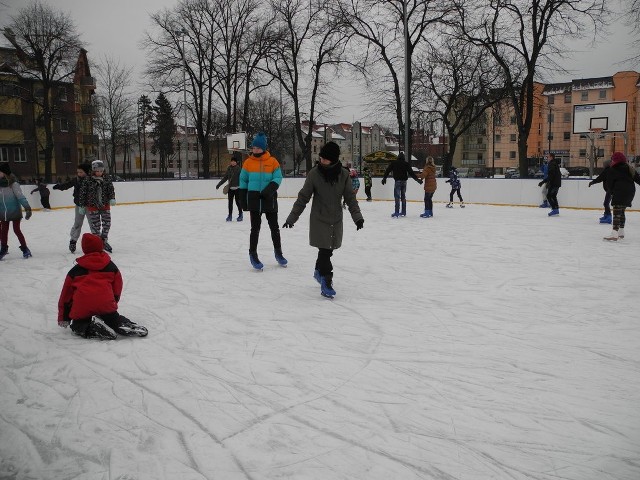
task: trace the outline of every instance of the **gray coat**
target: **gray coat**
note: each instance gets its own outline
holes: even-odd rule
[[[354,223],[363,218],[355,195],[353,191],[348,170],[342,168],[336,183],[327,183],[318,166],[314,166],[309,172],[290,213],[286,221],[293,224],[297,221],[311,198],[313,196],[310,217],[309,241],[311,246],[319,248],[336,249],[341,246],[343,233],[343,219],[342,198],[344,198]]]

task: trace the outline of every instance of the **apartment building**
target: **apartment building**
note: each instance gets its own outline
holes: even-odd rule
[[[41,83],[23,74],[24,67],[15,48],[0,47],[0,162],[10,162],[12,170],[17,176],[24,179],[43,177],[45,169],[43,148],[45,137],[41,116],[41,100],[44,92]],[[53,131],[54,145],[52,165],[53,180],[75,175],[77,164],[95,158],[97,151],[97,136],[93,134],[93,125],[95,110],[91,100],[96,87],[95,80],[91,75],[86,50],[80,49],[73,77],[70,81],[56,83],[50,91],[50,100],[54,114],[53,121]]]
[[[627,102],[626,132],[605,134],[595,139],[596,167],[600,167],[605,159],[609,158],[614,151],[625,151],[629,157],[640,157],[640,73],[631,71],[621,71],[609,77],[578,79],[564,83],[535,83],[533,120],[528,141],[527,155],[530,167],[535,168],[548,152],[553,152],[565,167],[574,166],[590,166],[591,140],[582,133],[574,133],[574,110],[576,106],[622,102]],[[495,167],[498,172],[510,167],[518,167],[518,132],[513,109],[507,100],[495,108],[487,111],[486,116],[460,139],[453,160],[454,165],[474,168]]]

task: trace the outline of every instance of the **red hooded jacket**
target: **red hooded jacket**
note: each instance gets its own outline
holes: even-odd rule
[[[67,273],[58,303],[58,322],[67,321],[73,319],[85,319],[93,316],[117,311],[118,303],[122,290],[123,284],[121,275],[117,267],[111,260],[110,256],[103,251],[103,242],[100,237],[86,232],[82,238],[82,249],[85,254],[77,259],[77,264]]]

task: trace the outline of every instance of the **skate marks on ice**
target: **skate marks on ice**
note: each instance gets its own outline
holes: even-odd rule
[[[308,211],[293,229],[281,232],[288,269],[278,268],[264,227],[258,251],[266,269],[260,276],[248,274],[248,223],[218,226],[213,219],[225,217],[226,201],[118,207],[115,211],[111,240],[125,283],[120,309],[124,315],[150,328],[153,334],[143,342],[124,338],[108,344],[80,339],[55,325],[55,307],[61,283],[74,257],[67,252],[69,211],[34,216],[25,233],[35,256],[27,262],[11,262],[12,290],[0,290],[9,319],[1,318],[0,476],[163,479],[178,478],[416,479],[636,479],[639,475],[639,415],[633,399],[640,395],[636,322],[631,318],[633,302],[626,289],[606,286],[633,284],[639,264],[634,255],[615,265],[600,237],[607,232],[592,223],[593,212],[565,211],[560,222],[543,220],[538,209],[475,206],[471,209],[446,211],[440,203],[429,222],[411,215],[397,223],[388,218],[388,202],[361,203],[367,227],[357,233],[346,217],[343,247],[334,253],[336,298],[326,303],[312,274],[316,251],[308,246]],[[638,214],[628,217],[628,242],[633,242],[631,226],[640,223]],[[294,201],[283,198],[282,212]]]

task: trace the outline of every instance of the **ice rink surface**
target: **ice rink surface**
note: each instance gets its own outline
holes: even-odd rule
[[[366,223],[360,232],[347,216],[343,246],[333,254],[335,299],[322,298],[312,275],[317,250],[308,245],[308,207],[293,230],[281,230],[288,269],[277,266],[265,220],[258,250],[265,271],[253,271],[248,260],[249,221],[226,223],[226,200],[115,206],[110,241],[125,284],[119,312],[149,328],[149,337],[102,341],[82,339],[56,325],[57,301],[62,283],[76,256],[66,250],[73,211],[38,212],[22,226],[34,258],[23,260],[11,231],[9,254],[0,264],[0,479],[214,480],[261,479],[330,480],[638,480],[640,476],[640,213],[628,213],[625,241],[615,244],[601,240],[611,227],[597,224],[601,212],[563,209],[559,218],[548,218],[544,209],[477,205],[451,209],[436,203],[434,219],[421,219],[422,204],[410,202],[408,218],[391,219],[392,202],[360,202]],[[280,198],[280,225],[284,222],[294,200]]]

